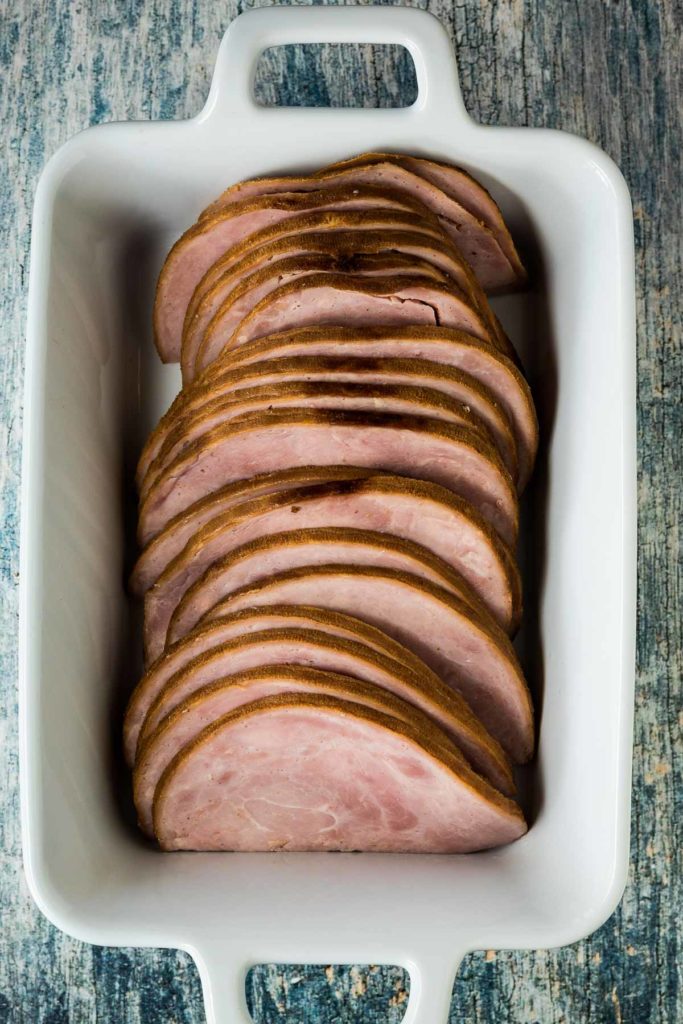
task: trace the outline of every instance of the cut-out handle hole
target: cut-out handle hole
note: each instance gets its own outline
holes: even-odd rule
[[[263,52],[258,61],[253,88],[255,101],[263,106],[353,108],[404,108],[412,105],[417,97],[417,82],[413,60],[406,48],[399,45],[354,44],[350,43],[326,44],[295,44],[272,47]]]
[[[326,967],[305,965],[260,964],[249,971],[246,982],[247,1003],[255,1024],[272,1024],[284,1018],[299,1021],[312,1019],[311,1007],[316,1006],[316,1018],[322,1024],[333,1021],[359,1019],[362,1012],[367,1013],[369,1018],[380,1020],[385,1024],[401,1024],[408,1005],[410,986],[408,973],[399,967],[367,965],[330,965]]]

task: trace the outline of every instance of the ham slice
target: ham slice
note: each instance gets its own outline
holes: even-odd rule
[[[302,355],[309,357],[332,356],[343,358],[397,358],[420,359],[447,365],[468,374],[491,390],[509,417],[517,445],[519,465],[519,485],[522,490],[532,471],[538,444],[538,426],[532,397],[527,382],[514,364],[492,348],[471,335],[455,330],[425,326],[385,326],[355,330],[342,327],[310,327],[295,331],[278,333],[255,341],[236,350],[226,352],[207,369],[201,380],[204,386],[221,374],[268,359],[285,358]]]
[[[402,415],[422,416],[466,427],[493,445],[494,440],[488,429],[472,412],[470,408],[434,388],[399,385],[315,381],[309,382],[290,381],[269,386],[262,384],[210,400],[193,411],[182,410],[143,480],[140,492],[143,501],[150,488],[166,467],[182,454],[193,441],[201,437],[211,429],[257,411],[267,413],[279,409],[294,408],[386,413]],[[516,475],[516,462],[506,466],[511,475]]]
[[[476,617],[491,620],[490,613],[471,586],[443,560],[420,545],[383,533],[359,529],[321,527],[316,529],[302,529],[262,536],[236,548],[227,555],[213,562],[185,591],[174,609],[168,628],[166,644],[172,643],[191,631],[207,611],[230,594],[265,577],[293,568],[322,564],[347,563],[400,569],[437,583],[463,599]]]
[[[260,633],[237,640],[176,676],[150,709],[139,739],[135,768],[135,800],[142,828],[149,833],[154,790],[164,769],[175,753],[193,739],[204,727],[235,708],[278,693],[324,692],[396,714],[408,721],[434,721],[461,750],[478,773],[508,795],[515,792],[510,765],[499,745],[487,734],[463,702],[442,685],[436,692],[424,691],[421,680],[362,645],[297,630]],[[388,694],[399,698],[404,706],[385,700]]]
[[[435,215],[464,258],[470,265],[486,292],[504,291],[519,286],[524,280],[517,268],[512,266],[494,232],[455,198],[441,187],[415,171],[401,165],[399,158],[363,162],[363,157],[340,168],[325,169],[308,177],[280,177],[255,179],[239,183],[226,190],[218,200],[207,208],[202,217],[210,218],[241,202],[274,193],[291,193],[316,190],[321,188],[362,187],[370,186],[387,188],[418,200]]]
[[[491,334],[482,316],[454,286],[428,281],[416,274],[395,275],[371,278],[359,274],[315,274],[281,284],[258,302],[229,337],[219,335],[216,345],[206,345],[196,354],[195,375],[199,375],[225,349],[233,349],[274,332],[324,325],[340,325],[358,329],[380,325],[390,326],[413,325],[445,326],[465,331],[486,342],[491,342]]]
[[[283,410],[266,414],[253,413],[211,430],[189,446],[154,483],[139,511],[139,539],[144,545],[176,515],[211,492],[230,483],[263,472],[287,469],[299,465],[358,465],[439,483],[470,502],[509,545],[515,543],[518,521],[518,506],[514,486],[495,449],[469,429],[422,417],[316,410]]]
[[[333,481],[339,482],[362,479],[375,475],[372,470],[346,466],[312,467],[304,466],[278,472],[259,474],[249,479],[230,484],[208,495],[174,517],[154,539],[142,551],[131,575],[129,586],[133,593],[139,596],[143,595],[155,581],[163,570],[182,550],[187,542],[209,521],[228,512],[241,502],[265,495],[278,493],[291,488]]]
[[[140,458],[136,475],[137,486],[141,487],[151,465],[170,444],[169,436],[178,432],[180,421],[200,410],[225,409],[224,402],[257,389],[267,391],[286,382],[351,383],[370,389],[375,385],[411,386],[439,391],[466,409],[488,430],[508,470],[513,477],[517,478],[517,450],[508,415],[501,407],[493,391],[469,375],[444,364],[415,359],[369,359],[338,356],[307,357],[303,356],[260,361],[217,374],[205,384],[200,381],[195,386],[182,390],[148,439]]]
[[[419,672],[354,638],[336,637],[320,630],[288,627],[247,633],[206,651],[170,678],[148,709],[136,747],[142,752],[152,735],[169,715],[196,693],[229,678],[232,690],[241,687],[243,692],[232,698],[244,704],[258,698],[251,686],[252,679],[236,682],[235,675],[276,665],[299,666],[335,673],[380,686],[420,710],[434,720],[457,744],[477,771],[508,796],[515,791],[510,763],[499,744],[489,735],[461,697],[447,686],[425,665],[421,664]]]
[[[488,191],[464,169],[444,162],[402,154],[365,153],[351,159],[336,163],[325,169],[326,172],[344,169],[360,165],[381,164],[387,162],[396,163],[430,182],[459,203],[485,225],[492,232],[516,275],[518,286],[525,284],[527,275],[498,205]]]
[[[153,830],[163,850],[348,850],[449,853],[474,851],[504,844],[522,836],[527,828],[519,808],[470,770],[455,749],[447,753],[440,743],[440,732],[406,723],[394,716],[318,693],[271,697],[231,712],[212,724],[176,754],[164,772],[154,793]]]
[[[186,231],[169,252],[158,279],[154,305],[154,337],[158,352],[164,362],[179,361],[183,324],[187,308],[195,288],[209,268],[229,249],[254,232],[308,212],[325,210],[338,212],[343,210],[370,211],[378,209],[411,211],[422,217],[429,215],[423,204],[407,195],[383,188],[352,186],[311,192],[261,196],[235,204],[214,216],[206,217]]]
[[[124,751],[128,765],[133,766],[140,733],[149,710],[176,675],[180,677],[191,664],[212,659],[223,647],[238,639],[269,630],[303,630],[361,644],[391,661],[398,663],[420,681],[423,694],[433,691],[443,698],[448,694],[461,701],[421,660],[405,647],[371,625],[348,615],[311,606],[275,604],[257,608],[247,608],[237,613],[223,615],[197,628],[181,640],[169,647],[148,669],[136,687],[129,701],[124,722]]]
[[[203,345],[212,347],[231,335],[242,317],[278,283],[316,271],[366,274],[415,272],[441,282],[453,281],[487,323],[492,337],[498,337],[498,326],[483,295],[455,250],[449,243],[418,232],[393,230],[384,231],[355,230],[351,231],[312,232],[298,236],[286,235],[250,253],[223,273],[196,304],[183,329],[182,354],[183,381],[192,379],[196,355]]]
[[[312,604],[353,615],[381,629],[417,654],[447,683],[460,693],[486,728],[516,764],[529,760],[533,750],[533,714],[529,693],[513,647],[505,633],[489,623],[473,619],[469,607],[461,600],[441,587],[410,574],[390,569],[335,565],[291,570],[272,576],[233,594],[226,602],[217,604],[210,616],[265,604],[280,603]]]
[[[271,294],[288,283],[292,284],[308,277],[322,278],[326,275],[334,275],[335,279],[349,275],[355,280],[390,278],[397,275],[409,275],[427,284],[433,283],[453,288],[462,299],[475,310],[481,323],[487,326],[487,337],[493,337],[483,315],[469,295],[461,291],[455,283],[432,262],[403,253],[385,252],[361,254],[328,253],[312,252],[283,258],[270,263],[248,275],[225,296],[222,301],[211,307],[209,320],[201,333],[184,338],[181,353],[182,377],[184,384],[191,382],[199,370],[212,362],[248,315]]]
[[[430,552],[456,572],[458,579],[465,581],[504,629],[515,629],[521,610],[521,588],[512,553],[468,504],[439,487],[390,475],[354,480],[337,480],[289,489],[236,504],[199,527],[170,563],[153,567],[157,579],[145,596],[145,630],[147,657],[154,658],[163,646],[171,616],[186,591],[216,562],[248,544],[282,532],[318,529],[361,529],[381,533],[387,546],[411,543]],[[409,548],[404,547],[395,557],[404,557]],[[423,557],[423,573],[430,574]]]
[[[234,267],[243,261],[260,261],[263,250],[270,251],[272,246],[295,245],[308,233],[326,237],[336,233],[357,234],[360,239],[366,231],[408,231],[422,238],[436,240],[443,244],[445,235],[436,218],[424,209],[422,216],[415,210],[384,208],[377,206],[367,209],[357,210],[345,208],[305,212],[275,223],[248,235],[235,244],[211,265],[197,285],[188,306],[183,326],[183,338],[188,330],[200,306],[225,275],[230,275]],[[469,277],[474,280],[470,270]]]

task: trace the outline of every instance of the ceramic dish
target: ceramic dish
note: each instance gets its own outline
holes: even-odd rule
[[[194,956],[201,972],[210,1022],[248,1022],[244,974],[261,961],[399,964],[410,972],[411,991],[405,1024],[446,1022],[455,972],[462,954],[475,948],[546,947],[575,941],[600,925],[614,909],[623,890],[628,858],[635,615],[635,400],[634,263],[630,198],[621,174],[603,152],[577,138],[555,131],[482,127],[470,121],[461,100],[455,58],[444,29],[427,13],[403,8],[268,8],[241,15],[222,41],[208,102],[198,117],[186,122],[117,124],[91,129],[72,140],[51,159],[40,181],[35,204],[29,307],[22,515],[20,658],[22,810],[26,873],[33,896],[50,921],[82,940],[110,945],[182,947]],[[132,553],[132,472],[141,441],[180,384],[177,368],[159,365],[151,342],[150,313],[155,277],[171,243],[227,184],[252,175],[304,170],[366,150],[405,150],[463,164],[490,186],[530,263],[534,287],[526,294],[497,301],[497,308],[524,357],[540,411],[542,432],[540,463],[524,509],[523,565],[528,613],[520,645],[536,696],[540,728],[537,760],[522,783],[532,828],[522,840],[504,849],[463,857],[348,855],[162,855],[136,833],[117,749],[122,706],[136,674],[139,641],[124,584]],[[419,97],[409,109],[261,109],[251,95],[256,60],[265,47],[294,42],[366,42],[404,44],[415,62]]]

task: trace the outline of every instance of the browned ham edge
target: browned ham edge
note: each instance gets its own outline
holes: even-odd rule
[[[302,631],[361,645],[400,666],[419,682],[425,701],[433,694],[454,709],[457,705],[459,717],[472,718],[471,713],[459,696],[455,694],[413,653],[378,629],[352,616],[311,606],[274,604],[222,616],[197,628],[181,640],[169,647],[149,668],[131,695],[124,722],[124,751],[128,765],[133,766],[141,732],[146,723],[150,709],[159,705],[165,692],[183,678],[187,670],[203,665],[215,666],[221,655],[234,641],[247,638],[255,633]],[[513,784],[509,771],[496,753],[495,758],[508,783],[499,785],[502,791],[512,792]],[[479,731],[484,728],[477,722]]]
[[[461,694],[487,729],[501,744],[513,761],[521,764],[530,758],[533,748],[533,712],[527,687],[513,647],[503,631],[472,616],[471,610],[457,597],[437,585],[401,571],[348,565],[332,565],[289,570],[270,577],[243,589],[217,605],[209,616],[275,602],[311,603],[360,618],[381,629],[416,653],[446,682]]]
[[[164,362],[178,362],[185,314],[195,288],[208,269],[234,245],[256,231],[304,213],[316,210],[404,210],[416,212],[420,216],[430,215],[423,204],[405,195],[383,188],[343,188],[312,192],[262,196],[233,205],[230,209],[209,218],[202,219],[185,232],[169,252],[157,283],[154,308],[154,337],[158,352]]]
[[[155,536],[173,517],[214,490],[262,471],[285,470],[297,465],[333,465],[346,463],[408,476],[413,475],[446,487],[472,504],[509,545],[515,544],[518,524],[518,504],[513,484],[495,449],[466,428],[422,417],[316,410],[285,410],[264,414],[248,414],[228,424],[213,429],[194,442],[158,477],[140,508],[138,537],[143,545]]]
[[[374,327],[357,330],[334,326],[302,328],[296,331],[278,333],[254,341],[234,351],[227,351],[206,370],[201,379],[202,386],[223,373],[231,372],[264,359],[284,358],[302,355],[311,358],[318,356],[421,359],[449,366],[469,374],[493,391],[500,404],[508,413],[518,446],[520,489],[524,487],[532,471],[538,445],[538,426],[534,405],[527,382],[514,364],[487,344],[464,332],[441,327],[411,325]]]
[[[267,194],[290,193],[316,190],[322,187],[335,188],[351,185],[358,187],[385,187],[418,200],[438,218],[441,224],[472,269],[485,290],[495,292],[519,286],[519,275],[510,263],[493,231],[460,203],[457,199],[426,178],[401,164],[400,158],[364,162],[362,157],[340,168],[323,170],[307,177],[280,177],[248,180],[233,186],[205,211],[202,217],[211,217],[237,203]]]
[[[509,842],[526,832],[526,824],[517,806],[472,772],[457,751],[446,753],[438,733],[373,709],[315,693],[272,697],[236,710],[211,724],[177,754],[164,771],[154,794],[153,829],[163,849],[300,850],[357,850],[393,852],[468,852]],[[270,792],[273,780],[277,778],[280,797]],[[337,738],[333,753],[329,745],[329,737]],[[206,782],[207,778],[220,779],[220,784]]]

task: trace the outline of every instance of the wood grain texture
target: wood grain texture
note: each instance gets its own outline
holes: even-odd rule
[[[441,18],[457,42],[464,94],[469,110],[483,122],[556,127],[586,135],[613,155],[629,180],[635,208],[638,284],[640,571],[632,867],[625,899],[613,917],[594,937],[562,951],[475,953],[464,962],[455,989],[451,1021],[485,1024],[672,1024],[683,1019],[680,938],[681,898],[681,682],[683,671],[681,527],[683,523],[681,268],[681,40],[683,26],[676,0],[432,0],[426,6]],[[199,983],[193,963],[182,953],[90,948],[59,934],[41,917],[28,896],[22,876],[19,826],[16,712],[17,524],[26,277],[31,203],[37,177],[48,156],[80,128],[112,119],[185,117],[202,106],[221,33],[243,4],[183,0],[0,0],[0,123],[3,127],[0,185],[0,300],[3,341],[0,351],[0,503],[3,526],[0,547],[0,802],[0,1023],[29,1024],[194,1024],[203,1020]],[[256,1022],[357,1022],[398,1024],[406,1005],[405,979],[397,969],[270,967],[255,970],[248,989]],[[263,96],[343,104],[353,93],[369,105],[404,102],[413,85],[405,59],[364,49],[359,55],[269,54],[259,77]]]

